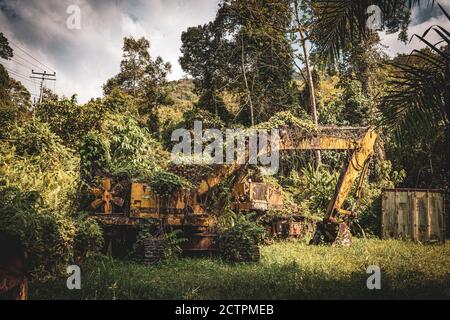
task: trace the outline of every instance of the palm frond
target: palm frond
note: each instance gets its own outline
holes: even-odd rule
[[[364,39],[371,31],[367,29],[366,23],[369,16],[367,12],[368,8],[372,5],[378,6],[382,13],[382,24],[385,28],[389,22],[395,20],[404,13],[407,8],[426,2],[432,6],[435,0],[408,0],[410,1],[401,0],[312,0],[311,3],[316,18],[313,24],[313,37],[319,53],[322,57],[332,62],[336,61],[340,56],[341,51],[354,41],[358,39]]]
[[[395,130],[397,138],[406,133],[415,135],[434,134],[442,128],[448,128],[449,123],[450,93],[450,73],[449,36],[449,32],[441,26],[432,26],[425,31],[422,36],[416,34],[412,37],[416,37],[425,44],[429,50],[413,50],[406,63],[398,62],[392,63],[394,70],[394,76],[388,81],[389,89],[384,97],[380,108],[383,115],[382,125]],[[424,38],[433,30],[442,38],[438,43],[446,42],[448,47],[440,47],[436,44],[432,44]],[[445,15],[450,19],[445,10],[441,7]]]

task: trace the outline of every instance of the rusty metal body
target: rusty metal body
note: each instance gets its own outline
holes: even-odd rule
[[[306,237],[310,237],[314,234],[315,228],[315,223],[313,220],[301,215],[296,215],[289,217],[279,217],[275,218],[272,222],[271,229],[272,233],[278,237],[286,239],[301,239]]]
[[[283,209],[283,198],[282,189],[273,185],[266,183],[260,182],[244,181],[246,182],[237,183],[232,190],[232,197],[233,199],[232,208],[238,211],[256,211],[279,210]]]
[[[382,194],[381,225],[382,239],[388,239],[392,238],[425,242],[445,242],[445,219],[444,194],[443,190],[429,189],[400,189],[383,189]]]

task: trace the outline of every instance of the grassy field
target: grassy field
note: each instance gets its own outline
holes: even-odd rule
[[[367,240],[355,240],[353,246],[348,248],[317,247],[293,242],[284,242],[262,247],[262,260],[257,264],[227,264],[217,259],[182,259],[165,262],[157,266],[148,267],[138,263],[108,259],[97,259],[85,265],[82,271],[82,290],[67,290],[65,278],[50,281],[45,283],[33,282],[30,287],[30,299],[299,299],[360,298],[367,299],[396,298],[450,298],[450,245],[440,246],[425,245],[395,241]],[[369,265],[378,265],[381,269],[381,290],[368,290],[366,286],[368,275],[365,271]]]

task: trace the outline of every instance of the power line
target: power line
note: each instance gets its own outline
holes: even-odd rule
[[[6,60],[9,61],[13,61],[14,63],[26,68],[27,69],[31,68],[30,67],[25,65],[22,63],[16,60],[12,59],[13,60]]]
[[[4,66],[5,68],[8,72],[18,76],[26,78],[26,79],[31,81],[28,77],[27,75],[23,74],[16,70],[14,70],[11,68],[7,66]]]
[[[51,70],[51,71],[55,72],[55,70],[54,69],[49,67],[43,63],[41,62],[25,50],[16,44],[12,41],[8,39],[9,43],[13,44],[12,45],[20,50],[37,62],[46,68]]]
[[[5,62],[11,62],[11,61],[24,67],[28,69],[34,67],[35,67],[44,71],[45,70],[41,67],[40,67],[26,59],[16,53],[15,53],[13,57],[10,59],[4,59]],[[28,63],[30,66],[22,64],[24,63],[16,59],[19,58],[26,63]]]
[[[10,73],[12,73],[23,77],[27,77],[27,76],[23,74],[18,71],[6,66],[4,66],[6,70]]]
[[[14,58],[19,58],[27,63],[33,67],[40,69],[43,71],[45,70],[43,68],[28,60],[20,55],[16,52],[17,53],[14,53],[12,60],[16,59]]]
[[[15,78],[19,78],[21,82],[22,81],[27,81],[32,84],[36,85],[37,83],[34,81],[30,80],[30,79],[17,74],[12,73],[13,77]]]
[[[8,67],[7,69],[12,76],[12,77],[21,82],[27,81],[26,82],[30,85],[28,86],[34,87],[34,92],[37,92],[37,88],[36,85],[39,84],[35,81],[13,70],[10,70]],[[31,89],[30,92],[30,94],[36,96],[38,95],[33,93],[32,93]]]
[[[29,90],[31,95],[39,96],[36,94],[32,92],[38,92],[37,87],[38,83],[34,80],[29,78],[28,76],[21,73],[8,67],[9,66],[4,65],[5,69],[7,70],[11,77],[19,81],[23,84],[28,84]]]

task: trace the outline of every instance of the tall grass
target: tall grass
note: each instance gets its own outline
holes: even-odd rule
[[[66,279],[59,279],[44,283],[32,282],[30,295],[31,299],[267,299],[360,298],[368,299],[395,298],[450,298],[450,245],[434,246],[395,241],[367,240],[355,240],[353,246],[348,248],[339,248],[308,246],[302,243],[282,242],[263,247],[261,261],[256,264],[227,264],[217,259],[183,259],[167,261],[157,266],[148,267],[141,264],[105,258],[90,262],[82,269],[82,290],[67,290]],[[369,276],[366,272],[368,265],[378,265],[381,269],[381,290],[367,290],[366,281]]]

